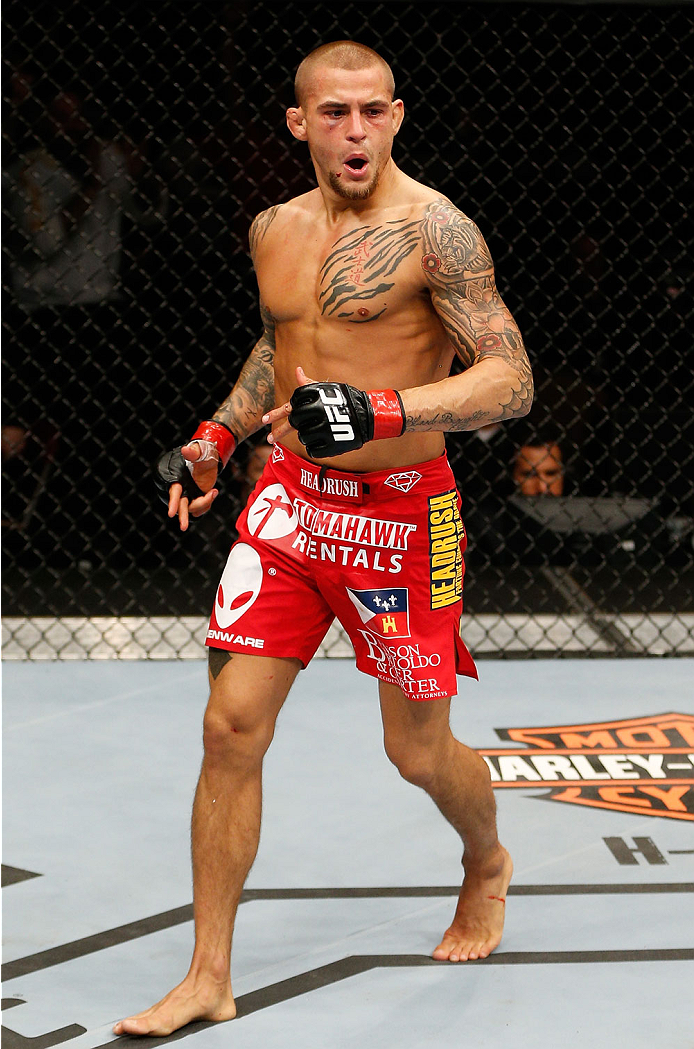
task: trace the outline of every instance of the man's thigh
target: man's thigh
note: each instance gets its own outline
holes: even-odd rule
[[[290,659],[297,657],[303,666],[308,665],[328,630],[334,615],[305,565],[269,542],[246,534],[243,514],[239,521],[240,540],[232,547],[218,587],[207,636],[207,646],[243,655],[261,655],[273,659]],[[252,507],[258,504],[266,505],[258,498]]]
[[[426,747],[438,744],[449,737],[450,697],[441,697],[427,701],[415,701],[407,697],[399,687],[390,683],[379,681],[379,695],[385,740],[387,745],[422,746]]]
[[[250,731],[264,723],[273,724],[301,667],[300,659],[259,656],[210,648],[208,662],[210,686],[210,697],[206,715],[221,717],[233,722],[233,727],[238,731]]]

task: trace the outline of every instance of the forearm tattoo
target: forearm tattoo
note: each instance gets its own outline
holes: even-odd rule
[[[467,368],[489,357],[506,362],[515,374],[508,392],[493,410],[478,410],[464,419],[443,412],[421,413],[408,419],[407,428],[425,428],[429,421],[432,429],[440,429],[443,422],[446,429],[461,430],[526,414],[532,402],[533,390],[532,373],[521,335],[510,312],[503,302],[495,285],[493,260],[477,225],[444,198],[429,204],[421,224],[421,235],[424,252],[421,263],[429,285],[433,305],[458,356]]]
[[[274,387],[275,320],[262,300],[259,307],[263,324],[263,333],[245,363],[230,395],[214,414],[213,418],[226,424],[240,441],[249,436],[260,428],[263,415],[274,407],[275,398]],[[249,244],[252,257],[255,263],[257,251],[278,212],[279,204],[262,212],[254,219],[249,231]]]
[[[271,313],[261,300],[260,309],[264,327],[263,334],[246,361],[231,394],[214,414],[215,420],[225,423],[241,441],[260,428],[263,415],[274,407],[275,397],[274,386],[275,323]]]

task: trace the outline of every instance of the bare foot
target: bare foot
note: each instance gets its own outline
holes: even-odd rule
[[[503,930],[506,893],[512,876],[513,866],[508,852],[500,846],[501,856],[494,869],[479,873],[473,870],[466,870],[453,922],[444,935],[443,939],[432,955],[433,959],[455,962],[486,958],[500,943]]]
[[[138,1035],[165,1036],[195,1020],[222,1021],[233,1019],[237,1013],[230,986],[227,981],[224,985],[216,984],[203,988],[187,978],[157,1004],[142,1013],[127,1018],[116,1023],[113,1028],[113,1033],[117,1035],[131,1034]]]

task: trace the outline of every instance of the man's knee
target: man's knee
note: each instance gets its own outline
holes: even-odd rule
[[[253,765],[261,762],[272,740],[274,733],[274,718],[258,716],[249,718],[247,711],[231,702],[216,703],[211,696],[203,721],[203,744],[205,756],[208,760],[217,760],[227,763]]]
[[[212,681],[210,696],[203,720],[203,743],[206,759],[252,765],[261,762],[273,738],[279,705],[262,694],[262,689],[247,688],[247,683],[235,681],[233,676],[220,677]]]
[[[403,778],[408,782],[427,790],[434,782],[445,758],[440,745],[436,744],[422,744],[415,740],[399,737],[385,741],[386,754]]]

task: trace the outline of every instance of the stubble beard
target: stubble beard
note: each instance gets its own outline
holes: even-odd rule
[[[368,184],[364,185],[345,183],[337,173],[330,171],[328,177],[330,185],[337,195],[345,199],[359,201],[368,199],[376,189],[380,179],[381,172],[378,170]]]

